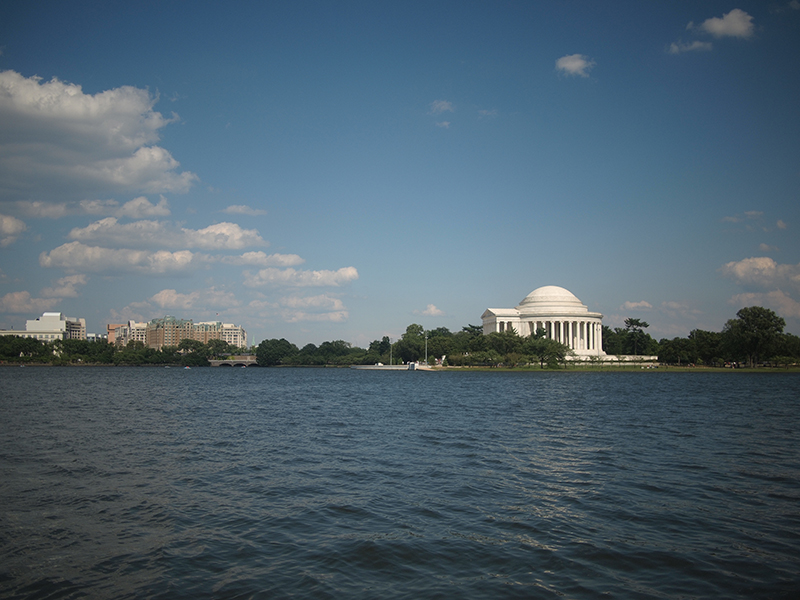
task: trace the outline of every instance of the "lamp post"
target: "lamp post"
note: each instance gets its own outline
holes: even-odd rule
[[[428,333],[429,332],[425,331],[425,362],[426,366],[428,363],[428,348],[427,344],[428,340]]]

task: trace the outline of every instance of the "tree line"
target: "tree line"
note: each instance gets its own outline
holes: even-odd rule
[[[308,344],[301,349],[285,339],[268,339],[261,342],[256,349],[257,362],[262,366],[337,366],[367,364],[400,364],[423,361],[427,358],[429,363],[444,357],[444,366],[515,366],[535,362],[544,368],[563,365],[569,351],[568,347],[554,340],[547,339],[543,330],[528,338],[521,337],[512,331],[483,335],[481,325],[469,325],[454,333],[444,327],[426,330],[420,324],[410,324],[397,342],[392,342],[388,336],[375,340],[366,348],[355,347],[344,341],[325,342],[319,346]]]
[[[326,341],[319,345],[308,344],[300,348],[285,339],[266,339],[252,349],[260,366],[340,366],[366,364],[397,364],[445,358],[444,366],[508,366],[535,364],[543,368],[561,368],[571,353],[568,347],[546,337],[544,329],[529,337],[521,337],[513,330],[483,335],[481,325],[468,325],[455,333],[444,327],[426,330],[420,324],[410,324],[400,339],[393,342],[386,335],[363,349],[342,340]],[[800,337],[784,332],[785,321],[771,310],[755,306],[742,309],[718,332],[695,329],[685,338],[655,340],[644,331],[650,324],[638,319],[626,319],[624,328],[603,327],[603,349],[609,355],[641,355],[658,356],[659,361],[666,364],[720,366],[727,364],[739,364],[753,367],[763,364],[785,365],[796,364],[800,359]],[[49,342],[17,336],[0,336],[0,360],[8,362],[63,364],[153,365],[208,366],[209,360],[244,353],[242,349],[221,340],[211,340],[206,344],[193,340],[182,340],[179,345],[153,349],[137,341],[121,346],[84,340],[56,340]]]
[[[232,354],[241,354],[243,350],[222,340],[211,340],[205,344],[196,340],[184,339],[176,346],[166,346],[159,349],[150,348],[140,341],[131,341],[125,346],[119,346],[101,341],[75,340],[71,339],[47,341],[17,336],[0,336],[0,360],[7,362],[63,365],[80,364],[121,365],[208,366],[209,360],[223,358]]]
[[[784,332],[785,320],[771,310],[757,306],[743,308],[736,313],[736,318],[727,321],[721,332],[706,331],[697,329],[690,332],[687,338],[662,339],[659,343],[658,355],[661,362],[680,365],[693,364],[711,366],[722,366],[726,364],[735,364],[752,367],[768,364],[778,366],[796,364],[800,358],[800,337]]]
[[[403,363],[445,358],[444,366],[514,366],[532,364],[551,368],[564,367],[571,351],[567,346],[547,338],[543,329],[528,337],[521,337],[513,330],[483,335],[481,325],[468,325],[455,333],[444,327],[426,330],[420,324],[410,324],[399,340],[392,343],[388,337],[373,341],[365,350],[341,340],[325,342],[319,346],[308,344],[301,349],[285,339],[266,339],[255,349],[259,366],[306,366]],[[764,363],[793,365],[800,360],[800,337],[784,332],[785,320],[766,308],[755,306],[738,310],[736,318],[728,321],[721,332],[694,330],[685,338],[654,340],[645,330],[650,324],[639,319],[629,318],[624,321],[625,327],[611,329],[603,325],[603,349],[609,357],[621,355],[655,356],[664,364],[721,366],[735,363],[753,367]],[[600,358],[588,357],[588,362],[597,362]]]

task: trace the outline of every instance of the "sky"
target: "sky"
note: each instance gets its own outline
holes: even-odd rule
[[[298,345],[341,339],[362,347],[385,336],[397,339],[411,323],[454,331],[480,322],[485,308],[513,308],[532,290],[549,284],[567,288],[613,329],[630,317],[645,320],[654,339],[684,337],[693,329],[719,330],[744,306],[763,305],[785,318],[788,332],[800,333],[800,1],[441,1],[153,2],[7,0],[0,5],[0,328],[24,329],[26,321],[51,310],[86,319],[88,332],[104,333],[108,324],[170,316],[243,325],[252,343],[283,337]]]

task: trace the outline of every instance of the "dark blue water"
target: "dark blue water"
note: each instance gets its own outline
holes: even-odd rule
[[[796,598],[800,588],[800,375],[628,373],[429,373],[306,369],[0,368],[0,598],[598,598]]]

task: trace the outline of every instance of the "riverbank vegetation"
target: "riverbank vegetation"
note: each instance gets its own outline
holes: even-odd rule
[[[468,325],[455,333],[443,327],[427,330],[418,324],[410,324],[398,341],[385,336],[362,349],[343,340],[327,341],[319,345],[308,344],[300,348],[286,339],[266,339],[250,350],[256,355],[259,366],[339,366],[377,364],[398,364],[428,360],[430,364],[454,367],[558,368],[601,367],[600,357],[589,357],[582,361],[570,360],[570,348],[554,340],[547,339],[543,330],[530,337],[520,337],[514,330],[484,335],[480,325]],[[786,367],[800,363],[800,337],[784,333],[785,321],[770,310],[758,306],[740,309],[734,319],[728,321],[721,332],[694,330],[685,338],[655,340],[644,331],[650,324],[638,319],[626,319],[624,328],[603,327],[603,348],[607,355],[605,364],[615,364],[618,370],[623,363],[616,356],[656,356],[662,365],[717,367],[744,366],[755,368],[765,366]],[[210,360],[243,353],[242,349],[214,339],[207,344],[185,339],[177,346],[152,349],[139,342],[131,342],[125,347],[83,340],[57,340],[49,342],[15,336],[1,336],[0,341],[0,361],[8,363],[34,363],[64,365],[153,365],[208,366]],[[630,365],[638,368],[635,358]]]
[[[147,347],[141,341],[133,341],[122,347],[100,341],[74,340],[57,340],[46,342],[35,339],[16,336],[0,336],[0,361],[7,363],[65,365],[120,365],[143,366],[147,365],[174,366],[209,366],[209,359],[223,358],[231,354],[240,354],[242,350],[221,340],[212,340],[206,344],[193,340],[184,340],[177,346],[164,347],[159,350]]]

